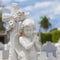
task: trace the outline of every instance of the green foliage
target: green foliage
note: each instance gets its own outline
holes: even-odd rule
[[[60,37],[60,31],[58,31],[59,33],[58,35],[60,39]]]
[[[4,22],[2,22],[2,15],[0,13],[0,31],[4,31],[5,29],[3,26]]]
[[[50,30],[50,32],[58,30],[56,29],[58,28],[53,28],[55,29]]]
[[[57,41],[58,43],[59,37],[59,31],[53,31],[52,34],[52,42],[56,43]]]
[[[42,44],[43,44],[48,41],[50,41],[54,43],[58,42],[58,41],[60,37],[60,31],[56,30],[57,31],[54,31],[46,33],[41,33],[41,37],[40,35],[41,39]]]
[[[52,43],[52,37],[51,33],[41,33],[41,40],[42,44],[46,43],[46,41],[51,41]]]
[[[39,23],[41,28],[45,29],[46,30],[51,26],[51,22],[50,24],[49,19],[47,16],[43,16],[41,19],[41,21]]]

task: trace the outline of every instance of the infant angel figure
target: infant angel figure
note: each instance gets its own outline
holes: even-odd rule
[[[22,59],[18,59],[20,60],[38,60],[38,56],[40,51],[41,44],[40,46],[39,38],[34,34],[34,29],[35,31],[36,26],[34,21],[29,19],[27,19],[23,21],[22,26],[22,30],[23,32],[21,36],[20,34],[19,40],[20,48],[20,52],[18,53],[20,58]],[[21,57],[22,57],[23,58],[21,58]]]

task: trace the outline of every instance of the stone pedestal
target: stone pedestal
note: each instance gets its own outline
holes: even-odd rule
[[[0,60],[8,60],[9,58],[9,51],[7,50],[0,50]]]

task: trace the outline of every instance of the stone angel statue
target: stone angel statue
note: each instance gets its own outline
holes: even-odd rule
[[[14,45],[15,52],[16,54],[14,55],[18,57],[16,58],[19,60],[38,60],[38,56],[40,51],[40,46],[41,48],[40,44],[39,39],[35,34],[34,36],[34,31],[36,27],[35,22],[34,21],[30,19],[27,19],[23,21],[22,26],[22,35],[18,36],[18,34],[16,34],[14,39],[14,43],[15,47]]]
[[[9,45],[11,45],[10,49],[11,53],[10,59],[8,60],[37,60],[38,53],[40,52],[40,46],[39,39],[35,34],[34,36],[34,31],[36,27],[35,22],[32,20],[27,18],[28,15],[22,11],[21,12],[18,8],[18,5],[16,4],[12,4],[11,7],[11,14],[10,15],[6,14],[8,15],[3,15],[3,21],[6,23],[8,23],[8,27],[7,30],[10,31],[10,40],[11,44]],[[23,21],[23,22],[20,28],[23,30],[19,30],[21,31],[22,31],[22,35],[20,37],[18,34],[19,31],[18,31],[18,27],[19,29],[18,24],[19,21]]]

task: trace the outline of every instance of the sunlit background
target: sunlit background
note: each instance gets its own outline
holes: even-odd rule
[[[57,27],[58,29],[60,26],[60,0],[0,0],[0,5],[8,6],[12,4],[10,3],[18,3],[21,9],[24,9],[22,10],[26,11],[30,13],[30,18],[34,20],[35,21],[37,26],[35,27],[37,28],[36,31],[39,31],[39,25],[40,17],[45,15],[50,18],[50,21],[52,25],[48,30],[52,29]],[[42,31],[43,31],[43,30],[42,29]]]

